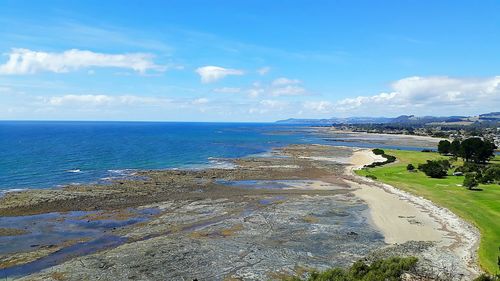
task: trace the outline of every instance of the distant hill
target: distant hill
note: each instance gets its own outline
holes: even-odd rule
[[[470,124],[476,122],[491,121],[495,122],[500,122],[500,112],[494,112],[473,116],[452,116],[444,117],[426,116],[402,115],[394,118],[380,117],[358,117],[338,118],[334,117],[326,119],[299,119],[291,118],[289,119],[276,121],[276,123],[285,124],[294,124],[317,125],[344,124],[412,124],[419,125],[432,123],[437,124],[441,123],[444,124]]]

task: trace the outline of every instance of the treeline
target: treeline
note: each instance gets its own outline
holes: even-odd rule
[[[459,176],[464,174],[463,186],[469,189],[473,189],[480,184],[500,183],[500,165],[487,163],[494,157],[494,151],[496,147],[493,142],[476,137],[472,137],[462,141],[458,140],[451,141],[443,140],[438,143],[438,152],[444,155],[452,156],[451,161],[455,161],[457,157],[463,158],[464,162],[463,166],[456,167],[454,171],[454,175]],[[418,165],[418,170],[423,172],[428,176],[434,178],[442,178],[448,175],[448,170],[454,168],[446,158],[441,160],[428,160],[426,163]],[[408,171],[414,171],[414,167],[410,164],[407,168]]]
[[[457,139],[451,142],[447,140],[443,140],[439,142],[438,147],[438,152],[441,154],[450,155],[463,158],[465,162],[484,163],[488,162],[494,156],[494,152],[496,148],[495,144],[488,140],[484,140],[477,137],[473,137],[461,141]]]

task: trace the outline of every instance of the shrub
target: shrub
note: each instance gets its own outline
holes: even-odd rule
[[[414,165],[410,163],[410,164],[407,165],[406,169],[409,171],[413,171],[415,169]]]
[[[361,281],[384,280],[402,280],[402,275],[407,272],[414,270],[418,259],[413,257],[404,258],[395,257],[391,258],[378,260],[368,264],[363,261],[357,261],[349,269],[334,268],[321,272],[315,271],[311,272],[308,279],[302,279],[298,277],[292,277],[284,280],[291,281],[300,281],[304,280],[313,281],[354,281],[358,280]]]
[[[494,276],[492,276],[485,274],[481,274],[481,275],[474,279],[473,281],[494,281],[499,280],[499,278]]]
[[[372,152],[376,155],[381,155],[385,154],[384,150],[376,148],[377,149],[373,149]]]
[[[478,186],[478,182],[476,179],[476,175],[473,173],[469,173],[465,174],[465,177],[463,182],[463,186],[468,188],[470,190],[474,189],[473,188]]]
[[[441,178],[447,175],[447,171],[450,167],[450,165],[449,161],[445,160],[439,160],[433,161],[429,160],[424,164],[419,164],[418,169],[422,171],[428,176],[432,178]]]
[[[487,184],[489,183],[500,182],[500,166],[498,165],[493,165],[488,167],[487,167],[482,174],[482,176],[480,180],[479,179],[480,183]]]

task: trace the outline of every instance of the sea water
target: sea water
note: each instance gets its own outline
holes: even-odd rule
[[[93,183],[127,176],[136,170],[149,169],[196,168],[211,166],[224,167],[229,164],[223,158],[235,158],[267,152],[276,147],[281,147],[289,144],[316,143],[362,147],[379,147],[380,145],[356,141],[332,140],[299,126],[264,123],[193,123],[171,122],[67,122],[45,121],[0,121],[0,194],[12,190],[27,188],[45,188],[72,184]]]

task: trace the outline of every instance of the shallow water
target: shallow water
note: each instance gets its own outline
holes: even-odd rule
[[[128,239],[111,234],[113,230],[146,221],[160,212],[156,209],[127,209],[129,217],[117,219],[109,218],[96,218],[92,216],[102,215],[102,212],[92,211],[75,211],[64,213],[51,213],[27,216],[5,217],[0,217],[0,228],[15,228],[25,230],[29,233],[13,236],[0,236],[0,255],[7,255],[16,253],[36,251],[37,249],[67,244],[69,245],[47,256],[29,263],[0,270],[0,277],[4,277],[29,274],[62,262],[71,258],[96,252],[103,249],[117,246],[126,242]]]

